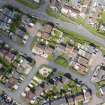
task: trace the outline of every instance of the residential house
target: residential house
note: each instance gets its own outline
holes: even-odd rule
[[[5,49],[0,49],[0,57],[5,60],[9,63],[12,63],[16,58],[16,56],[11,52]]]
[[[23,74],[28,75],[32,69],[32,67],[28,61],[24,58],[22,57],[19,64],[18,64],[17,68],[17,72]]]
[[[86,72],[84,73],[88,72],[88,68],[91,67],[93,59],[92,58],[93,52],[94,54],[95,48],[92,46],[90,46],[86,44],[80,46],[76,56],[74,60],[74,67],[73,65],[74,69],[75,69],[81,72]]]
[[[18,86],[16,85],[18,81],[16,80],[18,79],[16,79],[12,77],[11,77],[5,85],[9,88],[12,89],[16,89],[17,91]]]
[[[103,65],[104,66],[99,65],[101,66],[97,66],[92,78],[93,81],[96,82],[104,81],[105,79],[105,66]]]

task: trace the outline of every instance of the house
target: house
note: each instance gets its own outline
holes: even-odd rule
[[[28,61],[24,58],[22,57],[19,64],[17,66],[17,72],[23,74],[28,75],[32,69],[32,67]]]
[[[67,44],[65,51],[65,53],[70,54],[68,55],[72,56],[74,52],[74,46],[70,45],[72,46],[68,45]]]
[[[97,66],[92,78],[92,80],[94,80],[96,82],[104,81],[105,79],[105,66],[103,65],[104,66],[99,65],[101,66]]]
[[[17,90],[18,86],[16,85],[18,81],[16,80],[18,79],[16,79],[12,77],[11,77],[6,84],[7,87],[11,89],[13,89],[13,88]]]
[[[78,63],[86,67],[88,67],[88,60],[83,57],[79,56],[76,57],[78,58],[76,58]]]
[[[46,24],[43,26],[43,27],[42,31],[46,33],[50,34],[53,28],[53,25],[50,23]]]
[[[73,68],[82,73],[84,72],[84,73],[88,72],[88,68],[91,67],[93,60],[92,58],[94,57],[92,57],[94,52],[95,52],[95,48],[93,46],[85,44],[78,46],[78,50],[79,49],[76,56],[75,57],[73,63],[74,61],[73,66]]]
[[[68,16],[70,16],[76,18],[77,18],[77,17],[80,13],[81,12],[77,9],[71,6],[65,5],[64,5],[61,10],[62,13]]]
[[[0,57],[5,60],[9,63],[12,63],[16,58],[16,56],[11,52],[5,49],[0,49]]]
[[[25,99],[32,100],[35,95],[33,92],[29,91],[25,91],[24,94],[22,92],[22,96],[25,96],[27,98]]]

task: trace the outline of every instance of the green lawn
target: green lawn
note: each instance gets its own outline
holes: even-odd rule
[[[53,55],[49,55],[48,58],[48,60],[53,61],[54,59]]]
[[[58,56],[59,57],[55,59],[55,63],[64,67],[68,67],[68,63],[66,59],[64,57]]]
[[[18,2],[28,7],[33,9],[37,9],[39,6],[40,5],[34,2],[32,2],[29,0],[30,1],[26,0],[15,0]]]

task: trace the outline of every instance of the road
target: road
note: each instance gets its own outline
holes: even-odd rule
[[[45,2],[41,4],[40,8],[36,10],[33,10],[21,4],[16,2],[15,0],[0,0],[1,1],[2,1],[4,2],[0,4],[1,5],[2,5],[6,4],[11,5],[16,8],[20,9],[22,11],[27,14],[29,14],[36,17],[41,19],[42,20],[50,21],[55,23],[59,23],[59,27],[63,28],[70,31],[76,32],[80,35],[85,37],[92,41],[94,41],[98,44],[104,47],[105,47],[105,39],[103,39],[94,35],[91,33],[86,29],[82,26],[81,25],[75,24],[64,22],[58,19],[56,19],[53,17],[48,16],[45,11],[46,11],[48,4],[48,0],[45,0]]]
[[[68,72],[72,74],[73,79],[79,78],[78,79],[82,81],[83,81],[84,85],[85,83],[90,89],[91,87],[91,89],[93,93],[93,98],[90,104],[89,102],[89,105],[96,105],[97,103],[101,103],[102,101],[102,100],[96,97],[96,89],[94,85],[92,84],[90,80],[92,72],[88,75],[86,76],[82,76],[78,74],[77,74],[72,70],[66,69],[62,67],[57,65],[53,62],[49,61],[48,60],[41,57],[37,55],[36,56],[32,54],[31,50],[30,50],[28,45],[27,48],[28,46],[28,50],[25,45],[25,47],[21,47],[17,44],[16,43],[11,41],[11,40],[4,36],[3,36],[1,37],[0,37],[1,39],[5,41],[5,42],[9,44],[9,46],[10,46],[15,49],[19,51],[20,52],[27,53],[27,55],[31,56],[31,57],[36,59],[37,62],[35,67],[33,69],[28,77],[25,81],[25,82],[22,83],[20,87],[15,93],[11,93],[6,90],[6,92],[12,96],[13,98],[17,100],[17,102],[23,103],[25,103],[21,105],[26,105],[26,103],[22,102],[24,101],[19,98],[19,97],[21,93],[22,93],[24,89],[28,84],[33,76],[35,74],[38,67],[43,64],[47,64],[52,67],[56,68],[60,71],[64,72]]]
[[[86,85],[92,89],[93,94],[93,98],[90,104],[89,102],[89,105],[95,105],[102,102],[102,100],[96,97],[96,89],[94,85],[90,82],[91,74],[88,75],[83,77],[84,76],[81,76],[77,74],[72,70],[66,69],[57,65],[53,62],[47,60],[39,56],[34,56],[29,48],[30,48],[30,44],[32,41],[32,36],[29,40],[27,44],[26,42],[26,46],[21,47],[17,44],[16,43],[11,41],[11,40],[4,36],[0,37],[3,40],[7,43],[13,48],[19,51],[20,52],[27,53],[27,55],[31,56],[31,57],[36,59],[37,62],[35,68],[34,66],[31,72],[28,76],[26,80],[22,83],[17,91],[13,93],[8,90],[2,85],[0,85],[0,88],[4,90],[18,102],[23,104],[21,105],[26,105],[25,101],[22,100],[20,96],[20,95],[23,91],[24,89],[28,84],[32,78],[34,74],[35,74],[38,67],[42,64],[47,64],[58,69],[59,70],[65,72],[69,72],[73,75],[72,76],[74,79],[77,78],[80,80],[82,80]],[[39,12],[37,10],[35,11],[30,9],[26,7],[21,4],[15,2],[15,0],[2,0],[2,1],[0,0],[0,5],[9,4],[20,9],[26,13],[30,14],[31,15],[37,16],[39,18],[43,20],[43,19],[46,20],[55,22],[60,23],[60,27],[67,29],[71,31],[77,32],[82,35],[90,39],[90,40],[94,40],[95,41],[99,44],[105,47],[105,40],[95,36],[90,33],[85,29],[81,26],[76,25],[74,24],[63,22],[60,20],[47,16],[47,14],[45,12],[46,8],[48,4],[46,3],[42,6],[43,10],[42,12],[40,7],[39,10],[38,8]]]

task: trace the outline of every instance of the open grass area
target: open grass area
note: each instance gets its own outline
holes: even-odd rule
[[[68,62],[64,57],[60,56],[59,56],[55,59],[55,63],[56,63],[64,67],[68,67]]]
[[[18,2],[32,9],[37,9],[39,6],[39,4],[38,4],[33,1],[33,2],[29,0],[15,0]]]

